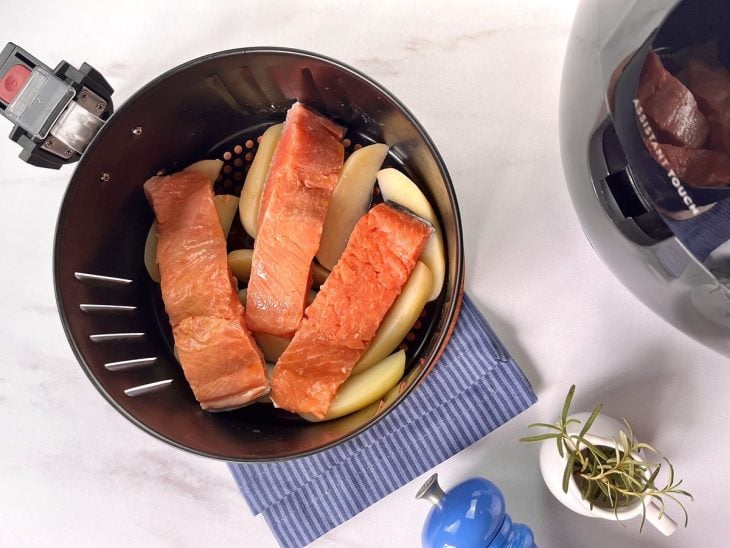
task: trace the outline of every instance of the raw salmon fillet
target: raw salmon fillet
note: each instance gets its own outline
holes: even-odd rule
[[[650,120],[660,142],[672,145],[696,148],[702,148],[707,140],[710,130],[708,123],[691,92],[665,68],[659,56],[653,52],[649,52],[642,71],[637,92],[637,96]]]
[[[252,331],[282,336],[290,335],[298,329],[302,319],[306,295],[311,284],[310,273],[312,261],[319,247],[325,217],[343,164],[344,148],[341,141],[345,131],[342,127],[308,109],[296,102],[288,112],[281,139],[275,151],[261,199],[257,238],[255,242],[250,280],[248,287],[246,322]]]
[[[309,413],[319,418],[325,416],[340,386],[349,376],[353,367],[369,345],[383,319],[408,279],[433,229],[428,223],[409,213],[381,204],[374,207],[358,221],[342,255],[311,305],[307,309],[300,328],[274,368],[271,397],[277,406],[298,413]]]
[[[158,225],[157,261],[160,269],[162,298],[172,327],[175,344],[185,376],[202,408],[208,410],[224,410],[242,406],[269,392],[269,385],[262,355],[245,326],[244,309],[238,297],[235,282],[227,262],[226,243],[214,203],[210,181],[205,175],[190,172],[150,178],[144,185],[145,192],[154,210]]]

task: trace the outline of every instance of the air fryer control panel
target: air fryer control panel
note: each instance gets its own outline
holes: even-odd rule
[[[9,137],[22,147],[20,158],[33,165],[57,169],[63,165],[78,160],[90,142],[113,111],[111,96],[114,91],[100,73],[84,62],[78,70],[64,60],[53,70],[15,44],[9,42],[0,53],[0,113],[15,125]]]

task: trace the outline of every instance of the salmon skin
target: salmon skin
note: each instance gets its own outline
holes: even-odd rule
[[[248,287],[246,322],[252,331],[288,337],[300,327],[307,292],[311,284],[310,273],[312,261],[319,247],[323,226],[333,191],[337,183],[343,165],[344,148],[341,142],[344,135],[344,128],[310,110],[299,103],[295,103],[288,112],[281,139],[274,153],[261,199],[257,237],[255,241],[250,279]]]
[[[144,185],[145,193],[154,210],[158,225],[157,260],[160,272],[162,297],[172,328],[176,346],[184,374],[203,410],[220,411],[243,406],[268,393],[270,389],[262,354],[245,326],[244,309],[237,294],[235,280],[228,265],[226,243],[214,203],[210,180],[202,174],[191,172],[150,178]]]
[[[386,314],[406,283],[433,230],[431,225],[412,214],[385,204],[378,204],[358,221],[342,255],[311,305],[307,309],[300,328],[274,368],[271,397],[277,406],[298,413],[309,413],[320,419],[324,418],[341,384],[349,377],[353,367],[367,348]]]

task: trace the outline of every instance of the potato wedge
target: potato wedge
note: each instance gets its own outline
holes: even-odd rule
[[[316,262],[313,262],[312,267],[312,278],[313,286],[318,288],[322,286],[331,272]]]
[[[291,341],[291,339],[262,333],[253,333],[253,336],[256,342],[262,351],[267,362],[277,362],[279,358]]]
[[[268,393],[258,399],[253,403],[266,404],[274,404],[270,397]],[[273,374],[274,364],[272,363],[265,363],[267,371],[267,375],[270,381]]]
[[[345,162],[336,187],[333,194],[324,225],[319,249],[316,255],[318,262],[330,271],[337,262],[346,246],[353,229],[358,220],[366,213],[371,203],[373,190],[377,174],[390,148],[384,144],[373,144],[357,150],[352,153]]]
[[[156,257],[158,238],[158,230],[156,221],[153,222],[148,232],[145,244],[144,255],[144,264],[151,279],[159,284],[161,280],[159,268]]]
[[[266,361],[269,362],[275,363],[291,341],[290,339],[262,333],[253,333],[253,336],[264,355]],[[244,288],[238,292],[240,300],[245,306],[247,297],[247,289]]]
[[[445,256],[442,232],[433,209],[425,196],[412,180],[398,170],[391,168],[387,168],[378,172],[377,178],[383,199],[403,206],[432,224],[434,231],[427,244],[420,259],[431,271],[433,275],[433,286],[427,301],[435,300],[441,292],[445,275]]]
[[[401,350],[386,358],[366,371],[348,378],[341,386],[328,412],[323,420],[330,420],[350,414],[376,402],[389,392],[400,380],[404,373],[406,360],[405,352]],[[301,414],[302,417],[311,422],[317,422],[321,420],[309,414]]]
[[[273,371],[274,364],[291,340],[266,334],[253,334],[255,341],[261,349],[266,361],[267,373],[270,379]],[[245,288],[238,292],[241,302],[245,307],[247,298],[247,289]],[[271,404],[272,402],[269,396],[266,395],[256,400],[256,403],[267,403]]]
[[[228,263],[231,268],[234,275],[240,283],[247,283],[250,277],[253,250],[249,249],[241,249],[232,251],[228,255]]]
[[[419,260],[402,291],[384,318],[365,353],[358,362],[353,370],[352,375],[360,373],[377,363],[394,351],[403,340],[416,322],[428,299],[433,285],[433,275],[428,267]]]
[[[333,431],[339,432],[343,434],[350,432],[372,419],[377,413],[380,402],[379,400],[357,411],[338,419],[330,425]]]
[[[224,233],[224,237],[227,238],[234,218],[238,208],[239,198],[233,195],[214,195],[214,200],[220,223]]]
[[[192,171],[201,173],[210,179],[211,184],[215,182],[223,166],[224,162],[222,160],[206,159],[192,164],[182,170],[184,172],[190,172]]]
[[[282,133],[283,123],[270,126],[264,133],[259,143],[258,148],[245,179],[239,204],[239,213],[242,224],[246,232],[255,239],[257,232],[257,226],[261,197],[273,155]]]
[[[384,395],[381,399],[382,406],[381,409],[385,408],[395,401],[396,398],[402,393],[405,388],[404,382],[403,384],[402,379],[397,382],[395,386]]]

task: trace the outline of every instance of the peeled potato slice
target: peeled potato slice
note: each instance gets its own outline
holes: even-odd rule
[[[265,334],[258,333],[253,335],[258,345],[261,349],[266,361],[267,373],[269,380],[273,373],[274,364],[291,340]],[[247,298],[247,289],[243,288],[238,292],[241,302],[245,307]],[[267,394],[255,401],[258,403],[273,403]]]
[[[322,286],[331,272],[319,264],[313,261],[312,268],[312,279],[314,287],[318,287]]]
[[[306,304],[308,305],[312,303],[316,297],[317,296],[317,292],[313,290],[310,289],[307,294],[306,299]]]
[[[146,239],[144,253],[144,264],[151,279],[160,284],[161,279],[156,257],[158,238],[158,230],[156,221],[153,221]]]
[[[276,362],[291,341],[291,339],[263,333],[253,333],[254,338],[262,351],[267,362]],[[238,291],[239,297],[243,305],[246,306],[247,296],[247,289],[245,288]]]
[[[240,249],[230,252],[228,255],[228,263],[231,268],[234,275],[238,280],[240,282],[246,282],[250,279],[253,250],[249,249]]]
[[[433,285],[433,275],[428,267],[423,263],[419,261],[416,265],[401,293],[393,304],[380,325],[373,339],[367,349],[354,368],[352,374],[354,375],[364,371],[380,361],[396,349],[416,322],[428,299]]]
[[[254,338],[262,351],[267,362],[277,362],[279,358],[291,341],[290,338],[281,337],[263,333],[253,333]],[[238,292],[241,301],[246,307],[247,295],[247,289],[245,288]],[[307,301],[311,302],[316,294],[310,290]]]
[[[377,402],[377,406],[372,414],[375,415],[383,411],[388,408],[403,391],[407,385],[402,378],[386,394]]]
[[[273,404],[268,392],[267,394],[261,397],[255,401],[255,403],[266,404]],[[265,363],[268,378],[270,380],[273,374],[274,364],[272,363]]]
[[[206,159],[194,163],[183,169],[182,172],[197,172],[201,173],[210,179],[211,184],[215,182],[222,168],[224,162],[221,160]]]
[[[373,144],[357,150],[351,154],[345,162],[336,187],[333,194],[324,225],[319,249],[316,255],[317,261],[327,269],[331,270],[337,262],[346,246],[355,224],[367,211],[372,199],[372,195],[377,173],[388,152],[388,146],[384,144]]]
[[[399,382],[384,395],[381,400],[381,409],[386,407],[393,403],[398,396],[404,391],[405,385],[400,379]]]
[[[400,380],[404,373],[406,360],[405,352],[401,350],[391,355],[362,373],[352,376],[342,384],[329,410],[323,420],[330,420],[350,414],[376,402],[389,392]],[[321,420],[309,414],[300,415],[310,422],[317,422]]]
[[[256,153],[245,179],[239,204],[239,213],[242,224],[246,232],[255,239],[257,232],[257,227],[261,197],[273,155],[282,133],[283,124],[277,124],[268,128],[262,136]]]
[[[291,341],[291,339],[272,335],[263,333],[254,333],[253,336],[262,351],[267,362],[277,362],[279,358]]]
[[[378,183],[384,200],[392,202],[403,206],[432,224],[434,231],[427,244],[420,259],[431,271],[433,275],[433,286],[427,301],[435,300],[441,292],[445,275],[445,257],[442,233],[435,214],[430,204],[424,195],[414,182],[401,172],[392,168],[380,170],[377,175]]]
[[[233,220],[238,209],[239,199],[233,195],[214,195],[214,200],[220,223],[225,237],[227,238],[231,228]]]

